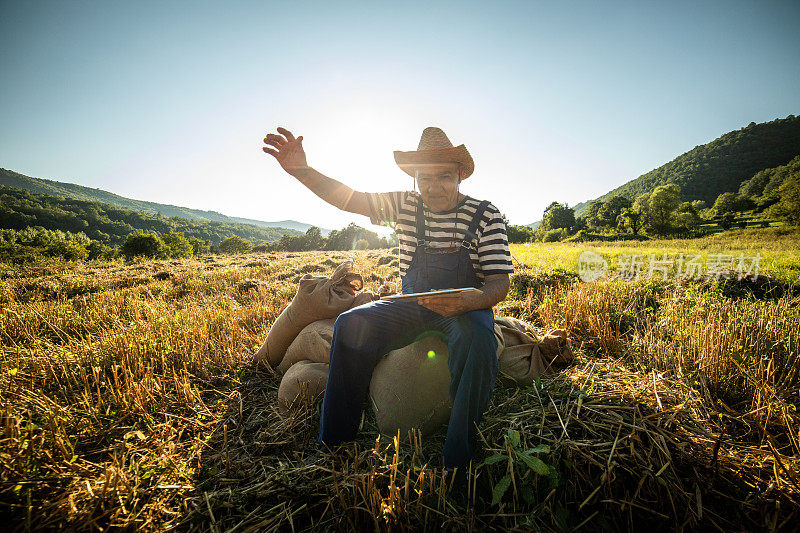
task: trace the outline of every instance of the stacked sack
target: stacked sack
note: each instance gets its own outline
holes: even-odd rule
[[[317,276],[306,274],[300,279],[298,290],[292,301],[280,314],[269,331],[266,341],[255,355],[254,360],[259,363],[266,363],[273,368],[277,367],[284,357],[287,349],[303,328],[309,324],[318,320],[333,318],[352,307],[358,291],[363,288],[363,280],[360,274],[352,273],[353,263],[348,261],[339,266],[331,277]]]
[[[266,341],[254,358],[257,362],[267,363],[283,375],[278,392],[279,408],[286,413],[300,397],[318,399],[323,394],[327,380],[331,341],[336,317],[344,311],[380,298],[393,292],[388,286],[381,287],[378,294],[366,290],[356,295],[363,287],[361,276],[351,272],[353,263],[347,262],[339,266],[330,278],[307,275],[301,279],[297,295],[278,318],[269,333]],[[386,435],[406,435],[409,429],[418,427],[425,435],[433,432],[448,422],[452,405],[449,395],[448,349],[440,335],[430,334],[405,347],[392,351],[378,362],[371,378],[369,397],[380,432]],[[525,386],[533,382],[555,363],[566,363],[573,359],[570,343],[564,330],[553,330],[540,338],[526,322],[508,317],[495,319],[495,335],[498,341],[498,355],[501,382]]]
[[[284,375],[279,388],[278,396],[281,409],[286,411],[301,393],[314,399],[323,393],[327,379],[329,354],[320,351],[326,345],[329,353],[333,322],[338,315],[353,307],[378,299],[379,295],[367,290],[356,294],[364,288],[361,274],[352,272],[353,262],[347,261],[337,267],[331,277],[306,274],[299,280],[298,290],[291,302],[282,312],[271,327],[266,340],[254,356],[254,361],[277,370]],[[315,338],[315,331],[323,331],[326,320],[330,325],[327,340]],[[314,324],[318,325],[306,332],[307,327]]]

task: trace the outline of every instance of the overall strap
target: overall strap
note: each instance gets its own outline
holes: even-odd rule
[[[477,238],[477,232],[479,225],[487,206],[490,202],[486,200],[480,202],[478,206],[471,222],[465,234],[461,244],[463,248],[470,250],[473,240]]]
[[[417,196],[416,221],[416,226],[417,246],[412,260],[412,264],[416,262],[422,262],[416,265],[421,268],[420,285],[416,287],[416,291],[420,292],[430,290],[430,285],[428,275],[428,259],[426,235],[426,227],[421,195]]]
[[[423,250],[427,247],[426,234],[426,226],[425,222],[421,196],[417,196],[416,217],[416,226],[417,248],[422,248]]]

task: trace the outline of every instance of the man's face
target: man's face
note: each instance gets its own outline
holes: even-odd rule
[[[433,211],[444,211],[454,209],[458,202],[458,184],[460,180],[458,173],[458,166],[455,162],[446,164],[425,166],[417,169],[417,182],[422,199],[425,205]]]

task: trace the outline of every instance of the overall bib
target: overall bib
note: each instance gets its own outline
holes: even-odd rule
[[[465,466],[469,461],[477,433],[476,425],[487,408],[499,367],[496,354],[498,345],[494,333],[494,317],[491,309],[481,309],[446,318],[416,303],[379,300],[352,309],[340,315],[335,322],[331,348],[329,375],[323,400],[319,438],[320,443],[334,445],[355,439],[364,402],[374,368],[380,359],[392,350],[406,346],[427,333],[437,332],[445,337],[448,346],[450,382],[449,392],[453,405],[442,455],[447,468]],[[438,253],[426,243],[425,221],[420,197],[416,213],[417,247],[409,267],[402,279],[402,293],[442,289],[481,286],[470,259],[470,249],[488,201],[481,202],[456,253]]]

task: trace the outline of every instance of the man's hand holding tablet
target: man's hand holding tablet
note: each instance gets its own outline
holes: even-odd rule
[[[466,288],[449,289],[437,290],[433,290],[426,292],[414,293],[398,294],[382,297],[381,300],[408,301],[412,301],[424,297],[444,295],[450,295],[467,294],[471,293],[475,294],[479,294],[482,292],[478,289],[470,287]]]
[[[476,305],[484,295],[483,291],[472,287],[468,288],[437,290],[427,292],[402,294],[385,297],[381,299],[400,301],[416,301],[420,305],[437,313],[443,316],[455,316],[476,308]]]

